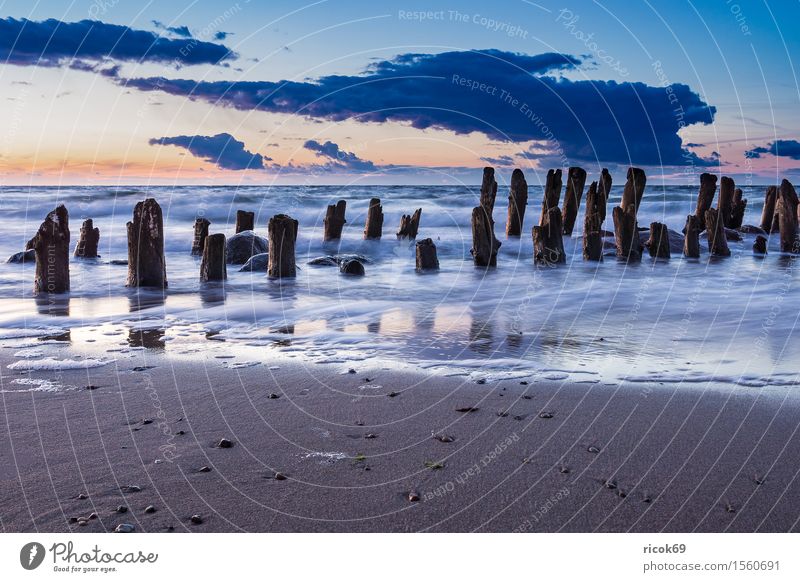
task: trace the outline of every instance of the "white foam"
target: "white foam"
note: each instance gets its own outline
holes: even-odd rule
[[[59,360],[51,358],[44,358],[37,360],[21,360],[8,365],[7,368],[12,370],[35,371],[49,371],[70,370],[103,367],[114,360],[102,360],[89,358],[76,360],[69,359]]]

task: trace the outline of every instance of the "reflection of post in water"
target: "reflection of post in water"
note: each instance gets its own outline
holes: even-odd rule
[[[157,307],[162,307],[165,303],[166,296],[164,292],[160,290],[151,290],[139,288],[132,288],[129,294],[129,311],[133,313]]]
[[[379,316],[378,318],[367,323],[367,331],[370,333],[379,334],[381,329],[381,320]]]
[[[55,317],[60,316],[69,316],[70,312],[69,310],[70,298],[68,295],[63,295],[47,294],[45,295],[36,295],[35,300],[38,313],[42,315]]]
[[[483,354],[490,353],[492,349],[493,335],[493,323],[487,318],[473,314],[470,324],[469,335],[469,347],[476,352]]]
[[[520,331],[511,330],[507,333],[506,340],[506,344],[514,353],[518,353],[523,343],[524,336]]]
[[[203,307],[214,307],[225,303],[226,297],[225,282],[206,282],[200,285],[200,293],[201,303]]]
[[[162,328],[141,329],[129,328],[127,342],[132,347],[141,347],[151,349],[159,349],[163,350],[165,346],[164,338],[165,330]]]
[[[283,324],[275,326],[270,329],[271,333],[280,334],[293,335],[295,332],[295,326],[294,322],[286,322],[286,320]],[[291,345],[291,339],[287,338],[288,339],[278,339],[274,340],[273,345],[280,347],[287,347]]]
[[[415,329],[418,333],[423,332],[429,333],[432,331],[435,321],[436,314],[434,310],[415,310],[412,315],[412,317]]]

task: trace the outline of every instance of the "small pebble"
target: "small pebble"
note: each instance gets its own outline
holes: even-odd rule
[[[141,423],[143,425],[148,425],[153,423],[153,420],[151,419],[143,419]]]
[[[616,489],[617,487],[616,481],[612,480],[607,480],[604,482],[604,486],[608,489]]]
[[[520,381],[520,384],[523,385],[527,385],[530,383],[527,381]]]
[[[592,445],[587,448],[587,450],[588,452],[596,454],[600,452],[600,449],[597,447],[593,445]]]
[[[156,508],[152,505],[148,505],[144,510],[145,513],[150,514],[154,513],[156,512]]]
[[[506,411],[497,411],[497,413],[496,413],[498,417],[508,417],[509,415],[510,414]]]
[[[80,493],[79,495],[78,493],[77,499],[82,500],[88,499],[88,495],[84,493]]]
[[[211,468],[207,466],[204,466],[199,469],[198,468],[198,472],[204,473],[211,472]]]
[[[88,385],[84,387],[86,388],[84,389],[89,390],[95,390],[99,387],[98,386],[92,385]]]
[[[736,511],[735,507],[730,503],[726,503],[726,504],[725,508],[728,513],[735,513]]]
[[[88,525],[88,521],[84,518],[79,518],[77,521],[77,525],[83,527]]]
[[[377,435],[373,433],[367,433],[364,438],[368,439],[372,439],[377,438]]]
[[[185,432],[184,430],[180,430],[178,431],[177,431],[176,435],[181,436],[185,434]]]
[[[233,447],[233,442],[227,439],[223,438],[218,441],[218,442],[216,446],[219,448],[229,448]]]
[[[363,426],[364,424],[364,422],[362,421],[356,421],[354,424],[357,426]]]
[[[348,374],[356,374],[356,370],[352,368],[351,367],[348,371]]]
[[[200,515],[194,514],[196,515],[192,515],[190,519],[191,523],[195,524],[199,524],[203,523],[203,519]]]
[[[141,487],[137,485],[127,485],[127,486],[120,487],[122,491],[131,493],[143,491]]]
[[[408,501],[413,502],[417,502],[421,499],[419,495],[416,491],[412,491],[408,493]]]
[[[117,533],[130,533],[134,531],[135,530],[135,526],[131,524],[123,523],[117,526],[114,531]]]
[[[285,475],[279,472],[276,472],[274,476],[274,479],[279,481],[286,480],[287,478]]]
[[[439,441],[443,443],[450,443],[454,441],[455,439],[454,437],[449,435],[444,434],[440,434],[438,435],[434,435],[434,438]]]
[[[277,399],[281,396],[275,393],[270,393],[268,396],[269,399]]]
[[[470,406],[467,406],[463,407],[455,408],[456,412],[467,413],[475,412],[479,410],[479,408],[478,407]]]
[[[532,398],[532,396],[530,395],[522,395],[522,399],[529,400],[533,399]]]
[[[546,419],[552,419],[553,417],[553,413],[548,411],[544,411],[546,412],[542,412],[539,414],[539,418]]]
[[[127,506],[121,505],[120,505],[116,508],[116,512],[119,513],[126,513],[128,510]]]
[[[570,472],[570,468],[564,465],[563,465],[559,468],[559,472],[563,474],[569,474]]]
[[[476,381],[476,384],[486,384],[486,379],[482,378]]]
[[[394,391],[387,393],[388,398],[389,397],[392,398],[396,397],[399,393]]]
[[[98,518],[98,514],[96,512],[92,512],[88,517],[89,520],[93,520]]]
[[[68,523],[75,523],[79,520],[78,519],[77,517],[70,517],[68,521],[70,522]]]

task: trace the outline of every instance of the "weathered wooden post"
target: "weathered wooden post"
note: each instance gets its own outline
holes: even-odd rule
[[[598,184],[598,209],[600,216],[600,220],[601,224],[606,220],[607,204],[610,198],[612,183],[612,177],[606,168],[602,168],[601,177]]]
[[[324,229],[323,240],[326,241],[340,240],[344,224],[347,222],[345,217],[346,207],[346,200],[340,200],[334,205],[332,204],[327,206],[326,216],[324,220]]]
[[[650,226],[650,237],[646,244],[649,253],[651,257],[655,258],[670,259],[670,246],[668,228],[664,223],[654,222]]]
[[[543,224],[532,227],[532,233],[534,252],[534,263],[544,265],[566,263],[566,256],[563,245],[563,230],[562,215],[560,210],[557,206],[550,209],[545,217]]]
[[[512,173],[508,202],[508,210],[506,226],[506,237],[517,237],[521,236],[522,228],[528,197],[528,186],[522,170],[516,168]]]
[[[721,216],[717,209],[711,208],[705,212],[705,219],[708,241],[709,250],[712,256],[730,256],[730,251],[728,247],[724,227]]]
[[[475,265],[485,267],[492,266],[496,266],[496,256],[501,244],[496,238],[494,232],[494,224],[491,216],[483,206],[473,208],[471,221],[473,245],[471,251]]]
[[[562,169],[550,169],[547,174],[545,187],[543,195],[542,207],[539,224],[542,227],[548,220],[549,211],[553,208],[558,208],[562,185]]]
[[[697,200],[695,215],[698,219],[701,229],[701,233],[705,228],[705,213],[712,205],[716,191],[717,181],[717,176],[709,173],[702,173],[700,177],[700,187]]]
[[[59,205],[45,217],[36,234],[29,243],[34,251],[36,265],[34,283],[34,294],[55,294],[68,292],[70,288],[69,257],[69,242],[70,238],[68,212],[64,205]]]
[[[636,211],[636,207],[632,204],[625,209],[621,207],[617,206],[613,208],[612,215],[614,226],[616,249],[617,256],[628,261],[638,261],[641,259],[642,247],[638,233]]]
[[[200,268],[200,278],[202,282],[213,281],[221,281],[227,279],[226,261],[226,239],[225,235],[221,233],[217,233],[208,236],[205,241]]]
[[[623,210],[627,210],[630,206],[634,206],[633,212],[635,217],[637,215],[641,202],[646,184],[646,176],[644,170],[634,167],[629,167],[620,205]]]
[[[602,224],[600,209],[605,209],[605,204],[604,195],[598,191],[598,182],[592,182],[587,192],[586,205],[586,211],[584,219],[583,244],[583,256],[585,260],[596,261],[602,261],[603,255],[603,247]]]
[[[696,215],[689,215],[688,214],[684,231],[685,235],[684,242],[684,256],[691,258],[700,258],[700,249],[699,234],[703,229]]]
[[[797,194],[792,184],[788,180],[783,179],[778,190],[779,202],[779,209],[780,248],[782,252],[797,254],[800,253],[800,241],[798,241],[798,220],[797,211],[799,202]]]
[[[722,176],[720,180],[719,196],[718,198],[717,209],[723,222],[724,227],[731,228],[731,221],[733,205],[733,201],[735,190],[735,185],[734,180],[726,176]]]
[[[767,254],[767,238],[761,235],[757,235],[753,245],[753,249],[754,253],[763,255]]]
[[[480,193],[480,205],[487,210],[486,211],[493,223],[493,213],[498,185],[494,177],[495,172],[493,167],[484,167],[482,182]]]
[[[194,225],[194,235],[191,253],[194,256],[198,256],[202,255],[205,241],[208,235],[210,221],[204,218],[196,218]]]
[[[151,197],[137,203],[134,209],[132,221],[127,223],[128,247],[128,270],[126,286],[133,287],[155,287],[164,288],[168,286],[164,253],[164,236],[162,211],[156,200]]]
[[[74,257],[89,258],[98,258],[98,248],[100,232],[98,227],[94,227],[92,219],[85,219],[81,226],[79,239],[74,252]]]
[[[236,215],[235,232],[237,234],[244,231],[250,231],[254,230],[255,213],[250,211],[238,210],[237,211]]]
[[[381,203],[379,198],[371,198],[369,206],[365,225],[364,236],[365,239],[380,239],[382,234],[382,229],[384,217]]]
[[[416,242],[416,271],[435,270],[439,269],[439,263],[437,255],[437,249],[432,239],[429,238]]]
[[[396,233],[397,239],[415,239],[418,233],[419,225],[422,209],[418,208],[412,215],[402,215],[398,232]]]
[[[587,175],[585,170],[579,167],[570,167],[568,171],[567,180],[562,217],[563,226],[565,235],[570,236],[573,231],[576,218],[579,210]]]
[[[748,200],[743,198],[743,193],[740,188],[736,188],[734,192],[730,223],[730,228],[738,229],[742,226]]]
[[[298,221],[285,214],[279,214],[272,217],[268,223],[268,277],[275,278],[296,277],[295,247],[298,229]]]
[[[765,195],[765,199],[760,226],[762,230],[769,234],[772,230],[773,219],[775,215],[775,210],[777,198],[777,186],[768,186]]]

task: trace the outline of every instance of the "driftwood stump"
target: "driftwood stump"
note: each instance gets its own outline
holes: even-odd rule
[[[162,210],[155,199],[150,198],[137,203],[134,209],[132,221],[127,223],[128,246],[128,270],[126,286],[133,287],[153,287],[164,288],[168,286],[164,253],[164,236]]]
[[[598,186],[598,211],[600,215],[600,220],[602,224],[606,218],[606,210],[608,202],[610,198],[612,185],[612,177],[606,168],[602,168],[601,177]]]
[[[767,238],[761,235],[757,235],[753,245],[753,250],[756,254],[760,254],[764,255],[767,254]]]
[[[629,167],[620,205],[626,212],[632,205],[634,217],[637,215],[641,202],[646,184],[646,176],[644,170],[633,167]]]
[[[719,196],[718,198],[717,209],[726,228],[731,228],[731,221],[735,188],[734,180],[726,176],[722,176],[720,180]]]
[[[544,265],[566,263],[566,256],[563,245],[563,231],[562,214],[558,207],[550,209],[545,218],[543,224],[533,227],[532,233],[534,252],[534,263]]]
[[[75,249],[74,256],[84,258],[98,258],[98,248],[100,233],[99,228],[94,227],[92,218],[84,220],[80,229],[80,234],[78,242]]]
[[[69,245],[70,235],[69,230],[68,211],[64,205],[60,205],[48,214],[35,235],[31,240],[30,244],[35,254],[36,268],[34,282],[34,294],[55,294],[68,292],[70,288],[69,255]]]
[[[209,231],[210,221],[204,218],[196,218],[194,225],[194,235],[191,254],[194,256],[201,256],[203,253],[204,244]]]
[[[200,277],[201,281],[221,281],[227,279],[226,260],[226,239],[225,235],[221,233],[216,233],[208,236],[205,241],[200,268]]]
[[[522,228],[528,197],[528,186],[523,173],[520,169],[515,169],[512,173],[508,203],[508,210],[506,226],[506,237],[517,237],[521,236]]]
[[[275,278],[296,277],[295,247],[298,229],[298,221],[285,214],[279,214],[272,217],[268,223],[268,277]]]
[[[705,219],[708,241],[709,251],[712,256],[730,256],[730,251],[728,247],[724,227],[721,216],[717,209],[711,208],[705,212]]]
[[[743,193],[740,188],[736,188],[734,192],[733,202],[731,212],[730,225],[729,227],[733,229],[740,229],[742,226],[748,200],[743,198]]]
[[[542,208],[539,224],[541,226],[548,222],[549,211],[554,208],[558,208],[561,193],[562,183],[562,169],[550,170],[548,171],[546,181],[543,197]]]
[[[345,217],[346,207],[346,200],[340,200],[334,205],[328,205],[324,222],[324,228],[323,241],[340,240],[344,224],[347,222]]]
[[[254,224],[255,216],[254,212],[241,210],[237,210],[235,226],[235,234],[245,231],[250,231],[254,230]]]
[[[768,233],[772,232],[773,217],[775,216],[775,210],[777,199],[777,186],[769,186],[765,193],[765,200],[762,212],[761,222],[760,225],[761,229]]]
[[[371,198],[369,206],[365,225],[364,236],[365,239],[380,239],[382,234],[382,229],[384,217],[383,215],[382,206],[379,198]]]
[[[492,266],[496,266],[496,256],[501,244],[496,238],[494,232],[494,225],[490,215],[483,206],[473,208],[471,221],[473,245],[471,251],[475,265],[485,267]]]
[[[695,215],[698,219],[701,229],[701,233],[705,228],[705,213],[712,205],[716,191],[717,183],[717,176],[709,173],[702,173],[700,177],[700,187],[697,200]]]
[[[402,215],[399,228],[396,234],[398,239],[415,239],[418,233],[419,225],[422,209],[418,208],[412,215]]]
[[[691,258],[700,258],[700,249],[699,234],[704,229],[696,215],[689,215],[688,214],[684,231],[685,235],[684,240],[684,256]]]
[[[798,219],[797,212],[799,201],[794,187],[788,180],[784,179],[778,189],[779,211],[780,249],[783,252],[796,254],[800,253],[800,241],[798,241]]]
[[[585,170],[579,167],[570,167],[568,171],[566,188],[562,216],[562,221],[565,235],[570,236],[573,231],[576,218],[579,210],[587,175]]]
[[[642,248],[638,233],[636,217],[636,206],[631,204],[625,209],[618,206],[613,209],[612,215],[614,226],[617,256],[628,261],[637,261],[641,260]]]
[[[651,257],[655,258],[670,259],[670,245],[668,229],[664,223],[654,222],[650,226],[650,236],[646,246]]]
[[[603,253],[603,236],[602,231],[601,206],[605,211],[605,202],[604,195],[598,191],[598,182],[592,182],[589,187],[586,199],[586,210],[584,220],[583,243],[583,256],[585,260],[596,261],[602,261]]]
[[[439,264],[436,246],[432,240],[429,238],[416,242],[416,271],[433,270],[439,269]]]
[[[493,213],[498,185],[494,177],[494,168],[490,167],[485,167],[483,171],[483,175],[480,193],[480,205],[485,209],[489,217],[493,221]]]

